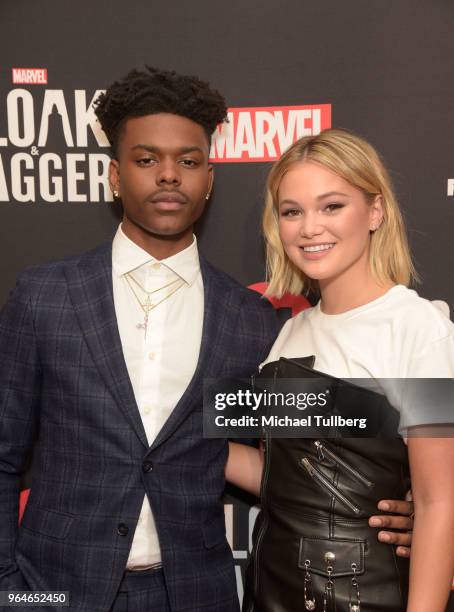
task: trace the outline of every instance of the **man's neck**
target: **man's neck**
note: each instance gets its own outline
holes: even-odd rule
[[[191,245],[193,241],[193,237],[192,228],[183,234],[176,236],[159,236],[148,233],[141,229],[124,222],[122,224],[122,230],[129,239],[142,249],[158,260],[166,259],[182,251]]]

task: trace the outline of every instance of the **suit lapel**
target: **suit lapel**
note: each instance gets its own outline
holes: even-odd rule
[[[239,312],[237,301],[233,309],[230,303],[233,293],[224,284],[217,273],[201,256],[200,262],[204,288],[204,313],[201,345],[199,357],[195,372],[188,386],[173,411],[157,436],[151,447],[153,449],[163,443],[176,429],[194,407],[202,395],[203,378],[215,377],[219,375],[228,350],[228,340],[226,332],[233,332]]]
[[[142,443],[148,448],[148,443],[128,373],[122,349],[113,300],[111,249],[110,243],[83,255],[78,264],[65,270],[70,297],[92,357],[106,385]]]

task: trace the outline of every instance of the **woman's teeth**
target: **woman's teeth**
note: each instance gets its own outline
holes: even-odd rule
[[[306,252],[316,252],[331,249],[334,245],[334,243],[330,243],[328,244],[317,245],[311,246],[306,246],[302,249]]]

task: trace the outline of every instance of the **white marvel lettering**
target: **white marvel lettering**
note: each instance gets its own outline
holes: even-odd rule
[[[73,147],[74,143],[66,105],[63,90],[46,90],[44,98],[40,129],[38,139],[38,146],[41,147],[46,145],[48,137],[49,123],[49,117],[54,115],[54,107],[61,119],[62,126],[66,144],[69,147]]]
[[[88,126],[89,126],[99,146],[109,146],[109,142],[98,121],[94,112],[93,103],[104,90],[96,90],[90,102],[87,107],[86,100],[86,90],[75,90],[75,107],[76,129],[76,138],[77,146],[82,147],[86,147],[88,142]]]
[[[10,141],[14,146],[23,147],[31,145],[35,137],[34,116],[34,106],[32,94],[26,90],[18,88],[11,90],[7,97],[8,131]]]
[[[24,165],[27,170],[34,170],[33,158],[28,153],[17,153],[11,157],[11,187],[13,198],[20,202],[27,202],[34,201],[35,197],[35,189],[33,176],[23,176],[21,166]]]

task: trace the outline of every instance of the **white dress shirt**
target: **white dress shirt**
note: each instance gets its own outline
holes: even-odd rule
[[[195,236],[191,245],[174,256],[158,261],[128,238],[124,233],[120,225],[113,241],[112,258],[113,296],[120,337],[127,368],[148,441],[151,445],[186,389],[196,369],[201,343],[204,304],[203,285]],[[160,546],[153,516],[148,499],[145,495],[127,564],[128,569],[140,569],[161,562]],[[146,335],[144,330],[145,314],[138,301],[146,302],[147,294],[138,286],[141,285],[148,293],[174,282],[172,286],[150,294],[150,300],[158,305],[149,311]]]

